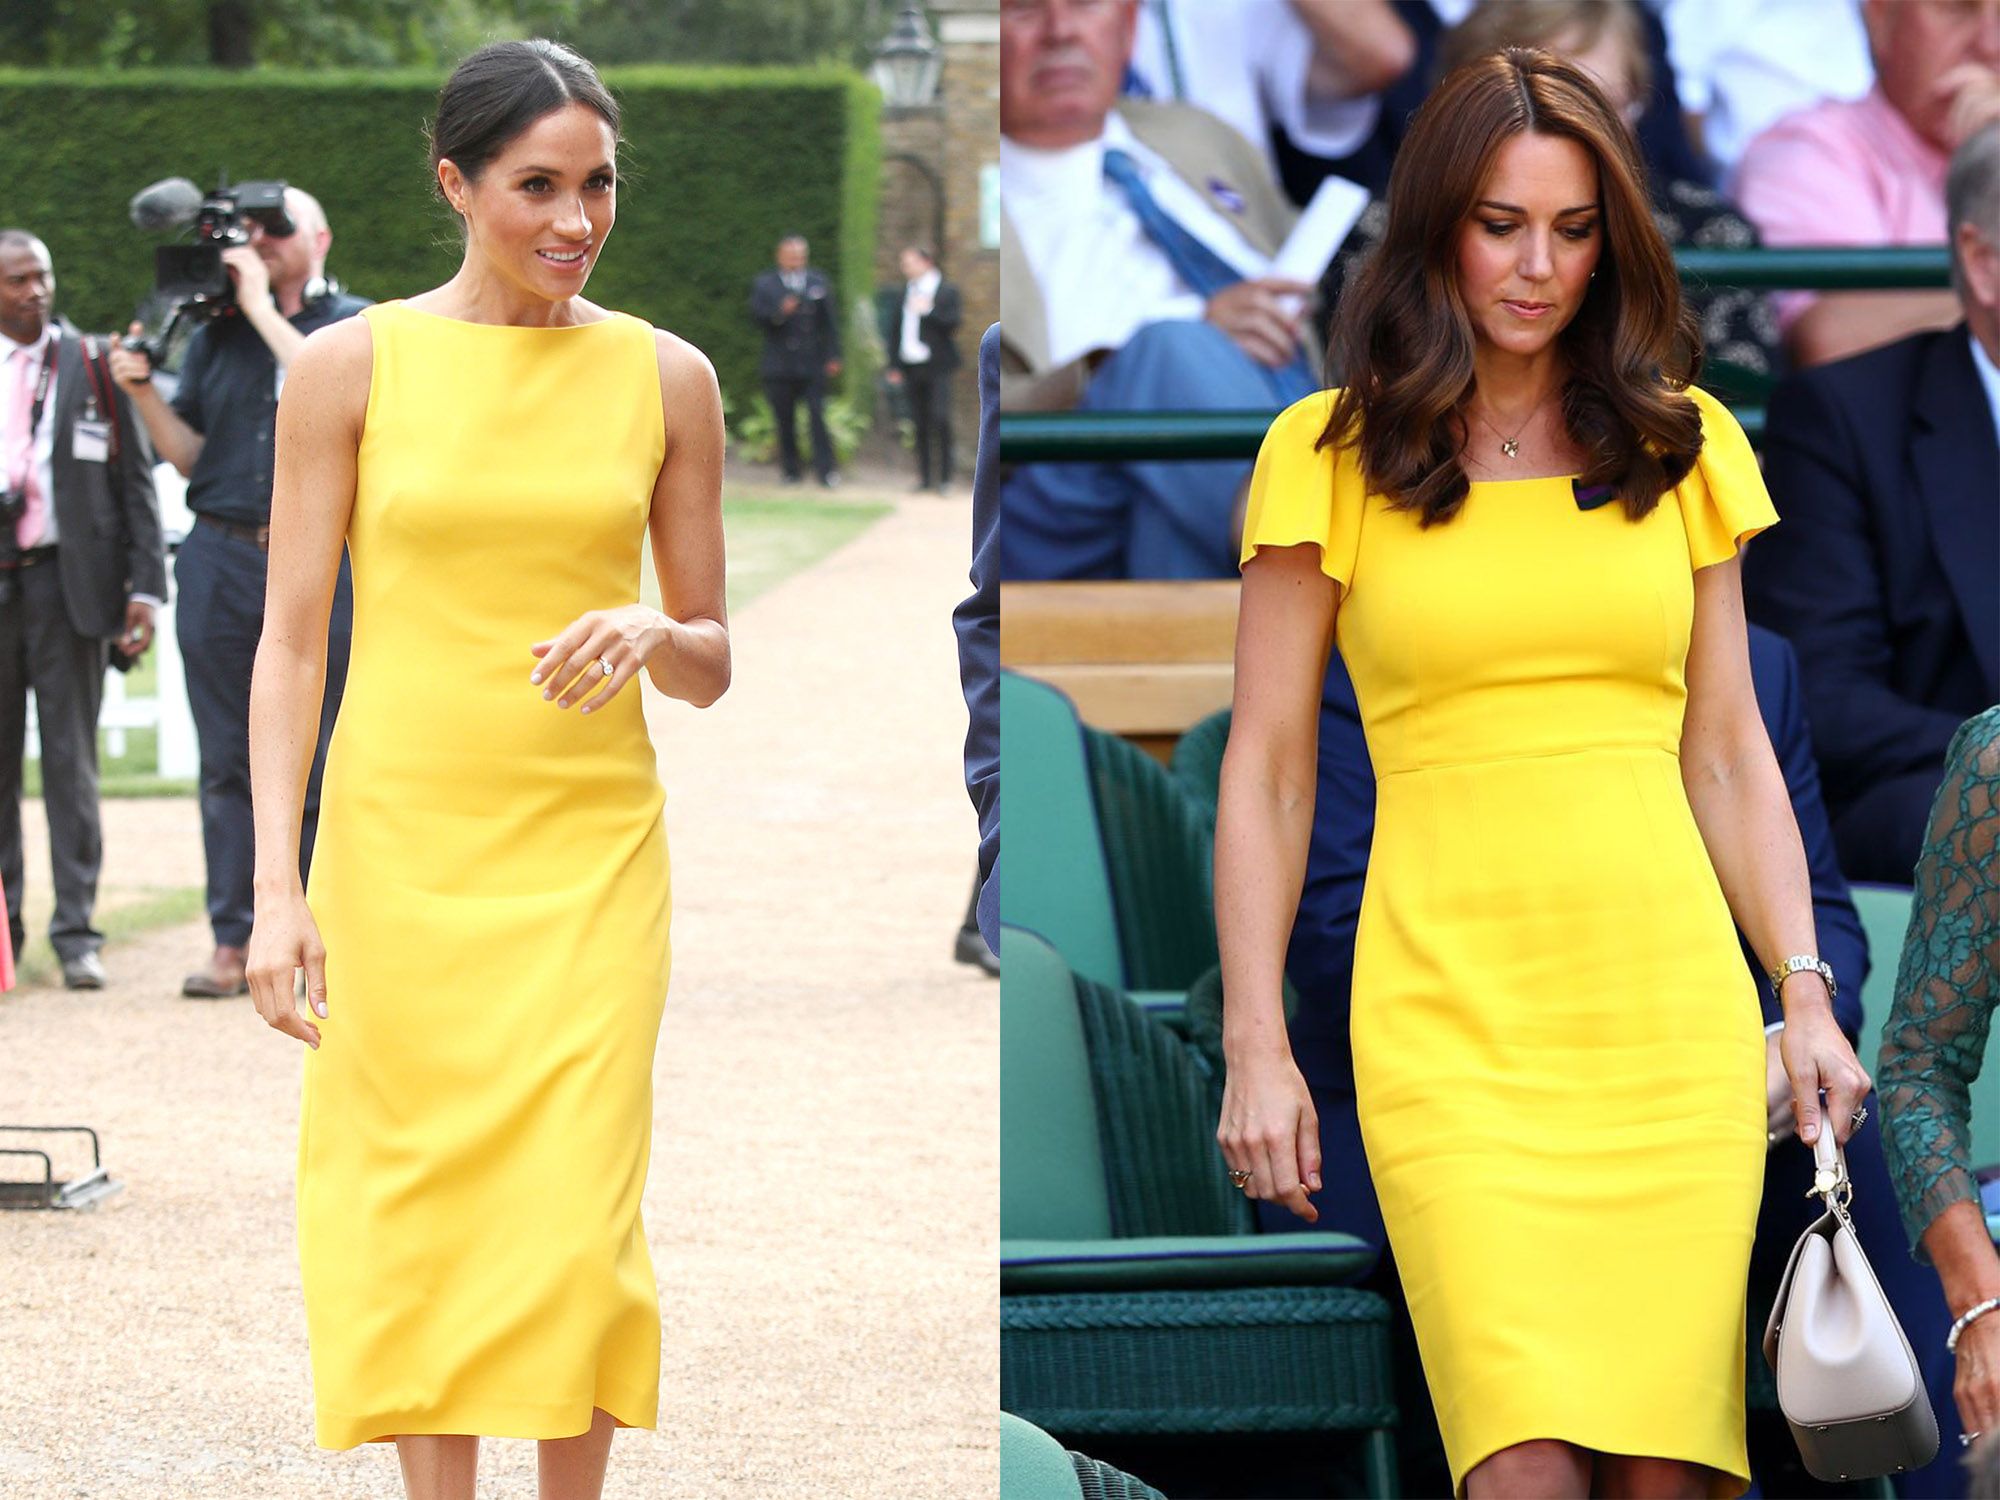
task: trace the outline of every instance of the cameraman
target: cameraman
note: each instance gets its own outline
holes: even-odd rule
[[[246,993],[245,953],[253,919],[253,834],[248,755],[249,691],[263,616],[278,393],[286,367],[310,333],[368,305],[323,276],[331,232],[318,201],[297,187],[287,187],[284,201],[293,232],[281,233],[250,219],[249,242],[222,250],[240,311],[203,324],[190,343],[171,406],[151,384],[147,357],[124,346],[112,354],[112,374],[129,394],[160,455],[190,480],[187,499],[196,520],[176,556],[177,631],[200,748],[200,798],[207,869],[207,905],[216,948],[207,966],[184,981],[185,996],[217,998]],[[344,685],[352,620],[351,576],[344,558],[332,607],[319,742],[306,795],[301,840],[302,868],[310,863],[325,753]]]

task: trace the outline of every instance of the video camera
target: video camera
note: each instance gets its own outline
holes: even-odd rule
[[[155,300],[173,308],[166,327],[157,335],[128,341],[128,347],[145,354],[157,365],[176,325],[189,318],[210,319],[235,313],[237,307],[232,283],[220,255],[225,247],[248,244],[252,222],[274,237],[289,236],[298,230],[285,205],[286,184],[281,181],[253,181],[230,185],[225,174],[217,188],[205,195],[186,178],[168,178],[143,189],[130,203],[130,216],[137,227],[149,231],[175,230],[192,225],[194,244],[162,245],[156,251]]]

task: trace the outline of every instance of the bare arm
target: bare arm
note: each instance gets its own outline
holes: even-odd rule
[[[1219,1139],[1232,1166],[1253,1172],[1253,1194],[1282,1202],[1309,1220],[1317,1217],[1305,1194],[1318,1183],[1317,1123],[1308,1092],[1292,1061],[1283,1011],[1283,960],[1304,881],[1316,794],[1318,713],[1339,588],[1321,571],[1315,547],[1264,548],[1244,569],[1237,638],[1232,723],[1220,777],[1215,860],[1216,916],[1225,994],[1224,1047],[1228,1069]]]
[[[151,366],[147,357],[126,347],[120,336],[112,335],[108,366],[112,377],[129,398],[133,408],[144,423],[155,450],[185,478],[190,476],[204,444],[204,436],[186,423],[161,396],[151,379]],[[136,321],[128,332],[135,338],[144,331]]]
[[[324,330],[296,362],[279,403],[266,607],[252,684],[250,729],[253,802],[256,813],[256,883],[260,893],[283,895],[299,891],[298,844],[305,786],[318,736],[328,621],[354,498],[358,449],[371,372],[372,338],[366,321],[349,318]]]
[[[1292,0],[1294,9],[1313,36],[1316,47],[1307,80],[1312,94],[1342,100],[1378,92],[1401,78],[1417,61],[1416,37],[1386,0]]]
[[[667,450],[654,489],[649,519],[653,558],[667,622],[665,643],[647,659],[648,676],[662,693],[705,708],[721,697],[731,682],[731,655],[727,624],[725,547],[721,511],[721,475],[724,438],[719,387],[710,361],[691,345],[665,332],[657,334],[661,383],[667,423]]]
[[[1821,295],[1792,323],[1786,343],[1799,367],[1822,364],[1887,343],[1919,331],[1953,326],[1964,316],[1955,295],[1947,291],[1829,293]]]
[[[1731,912],[1766,969],[1794,954],[1817,954],[1808,866],[1785,783],[1756,704],[1742,603],[1739,555],[1694,574],[1695,617],[1686,671],[1688,697],[1680,745],[1681,773],[1691,809]],[[1830,995],[1817,973],[1791,975],[1781,992],[1786,1024],[1780,1046],[1793,1091],[1800,1139],[1811,1142],[1817,1131],[1819,1089],[1824,1088],[1837,1139],[1844,1143],[1852,1128],[1850,1119],[1871,1085],[1833,1019]]]
[[[255,844],[254,882],[256,921],[247,968],[260,1014],[272,1025],[317,1046],[319,1032],[293,1008],[292,974],[303,965],[316,1012],[325,1015],[323,951],[305,904],[299,868],[300,829],[306,784],[315,750],[323,697],[328,620],[354,498],[358,449],[372,368],[372,333],[364,319],[343,320],[315,334],[294,363],[279,404],[265,616],[253,672],[249,732]]]

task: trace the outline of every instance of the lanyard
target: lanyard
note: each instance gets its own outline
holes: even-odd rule
[[[47,340],[44,358],[37,379],[24,448],[25,463],[21,465],[21,473],[17,476],[10,474],[10,483],[25,485],[27,474],[32,470],[36,445],[36,437],[56,362],[57,340],[52,337]]]

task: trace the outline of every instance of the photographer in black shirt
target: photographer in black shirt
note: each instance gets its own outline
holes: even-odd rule
[[[289,186],[284,199],[292,233],[253,220],[247,243],[222,250],[240,311],[204,323],[190,343],[171,405],[151,383],[147,356],[122,346],[112,355],[112,375],[129,394],[160,455],[190,480],[187,501],[196,519],[175,560],[177,632],[200,749],[200,798],[207,869],[207,906],[216,947],[207,966],[186,978],[183,994],[213,999],[247,992],[243,961],[253,920],[253,835],[248,754],[249,695],[254,658],[262,628],[278,395],[286,367],[312,331],[354,314],[367,304],[325,279],[324,267],[331,236],[323,210],[311,195]],[[343,560],[329,627],[326,686],[319,740],[305,801],[301,843],[301,865],[310,864],[325,754],[344,684],[352,619],[351,578]]]

